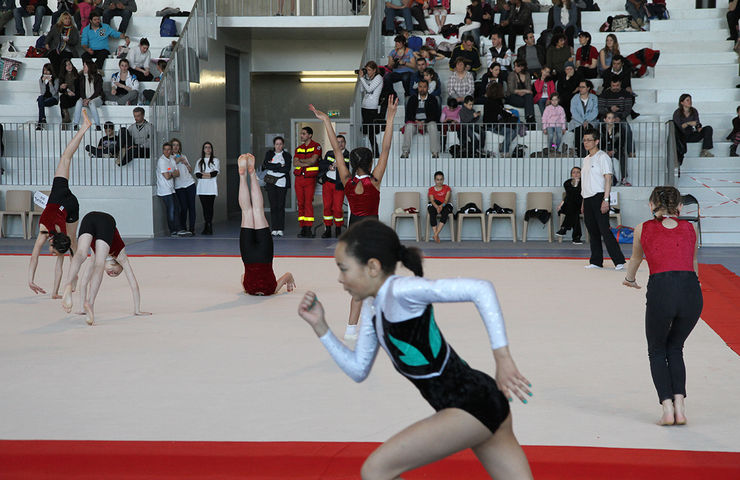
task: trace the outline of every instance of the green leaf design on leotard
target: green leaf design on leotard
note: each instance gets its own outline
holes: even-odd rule
[[[418,349],[410,344],[395,338],[392,335],[388,334],[388,336],[391,341],[403,354],[399,359],[410,366],[417,366],[428,365],[429,361],[425,357]]]
[[[432,308],[431,313],[429,331],[429,340],[431,349],[435,359],[436,359],[441,349],[442,341],[441,335],[435,321],[434,316],[434,311]]]

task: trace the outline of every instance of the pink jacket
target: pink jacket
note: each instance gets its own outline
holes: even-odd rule
[[[538,78],[534,83],[536,94],[533,100],[536,104],[542,97],[543,91],[543,87],[544,81]],[[548,92],[548,96],[552,96],[552,94],[556,93],[555,85],[552,80],[548,80],[547,83]]]
[[[550,127],[558,127],[564,129],[566,128],[566,116],[565,111],[562,106],[558,105],[559,106],[547,105],[542,115],[542,121],[543,129]]]
[[[447,120],[452,120],[460,124],[460,111],[461,107],[459,106],[454,109],[450,109],[448,106],[444,106],[441,113],[440,123],[443,123]]]

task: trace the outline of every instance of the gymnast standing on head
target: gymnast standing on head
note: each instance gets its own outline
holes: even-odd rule
[[[73,157],[91,123],[85,111],[83,111],[83,123],[63,152],[55,172],[51,191],[46,206],[39,219],[39,234],[34,245],[29,265],[28,276],[28,287],[37,294],[46,294],[45,290],[35,284],[35,275],[38,263],[38,258],[44,243],[48,240],[50,253],[57,256],[52,294],[52,298],[57,299],[62,297],[58,294],[63,272],[64,253],[70,250],[71,256],[76,249],[76,233],[79,216],[79,204],[76,197],[69,188],[69,182],[71,163]]]
[[[78,309],[78,313],[87,315],[86,321],[90,325],[94,325],[94,305],[102,280],[104,271],[111,277],[116,277],[124,270],[133,296],[134,306],[134,316],[151,315],[151,313],[140,311],[140,290],[132,268],[125,251],[125,245],[117,229],[115,219],[109,213],[94,211],[85,215],[81,221],[79,233],[77,250],[72,262],[69,274],[69,278],[75,279],[83,263],[87,259],[89,248],[93,253],[92,259],[82,277],[79,290],[83,310]],[[62,307],[68,313],[72,312],[73,304],[72,292],[73,288],[73,281],[68,281],[63,290],[63,298]]]
[[[373,153],[369,148],[361,147],[353,149],[350,153],[350,164],[352,172],[346,167],[341,149],[329,117],[323,112],[316,109],[313,105],[309,105],[309,109],[324,123],[329,140],[336,157],[335,161],[350,209],[349,226],[368,218],[377,220],[380,197],[380,187],[387,165],[394,129],[393,123],[398,105],[398,99],[391,95],[388,99],[388,105],[386,117],[386,123],[381,152],[376,167],[372,169],[373,159]],[[359,320],[361,304],[359,300],[351,299],[350,314],[344,337],[349,341],[357,338],[357,324]]]
[[[509,352],[503,317],[492,283],[482,280],[461,278],[433,280],[423,278],[422,259],[418,249],[405,247],[391,228],[375,220],[366,220],[353,226],[341,236],[335,250],[335,258],[339,271],[339,281],[355,300],[363,302],[361,329],[355,350],[350,350],[335,337],[326,323],[324,309],[313,292],[307,292],[299,305],[298,313],[313,329],[340,368],[355,381],[360,382],[368,376],[380,344],[389,356],[396,370],[411,381],[437,413],[408,427],[392,437],[371,454],[362,467],[362,479],[394,479],[405,472],[444,458],[464,449],[471,448],[491,476],[497,479],[531,479],[532,475],[525,455],[514,435],[509,404],[515,394],[524,403],[530,393],[528,380],[520,374]],[[474,302],[485,324],[496,363],[496,379],[470,367],[448,344],[438,329],[433,305],[437,302]],[[414,273],[413,277],[394,275],[398,261]]]
[[[290,293],[295,287],[295,280],[289,271],[276,280],[272,264],[274,255],[273,242],[269,226],[264,213],[264,203],[255,168],[255,157],[250,153],[240,155],[238,159],[238,167],[240,179],[238,198],[242,213],[242,220],[240,234],[240,251],[244,266],[244,273],[240,281],[246,294],[259,296],[277,294],[284,285]]]
[[[645,324],[651,374],[663,411],[659,425],[684,425],[687,421],[685,413],[686,375],[683,353],[684,343],[695,326],[703,308],[703,297],[698,277],[697,242],[696,228],[689,222],[677,218],[682,207],[680,193],[674,186],[655,187],[649,198],[649,206],[655,218],[635,227],[633,248],[623,285],[639,289],[635,276],[644,256],[648,263],[650,274],[647,286]]]

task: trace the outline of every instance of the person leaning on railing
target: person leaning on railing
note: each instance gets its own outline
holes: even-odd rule
[[[381,93],[383,89],[383,78],[378,73],[378,65],[373,61],[369,61],[358,73],[362,98],[361,110],[363,127],[363,133],[367,135],[372,149],[374,157],[378,157],[379,151],[376,139],[377,130],[369,126],[375,123],[377,119],[381,118],[379,112],[379,101]]]

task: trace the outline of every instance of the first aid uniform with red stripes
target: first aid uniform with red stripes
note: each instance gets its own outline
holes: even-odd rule
[[[294,166],[296,196],[298,205],[298,218],[300,227],[311,227],[314,221],[313,200],[319,168],[318,161],[321,157],[322,153],[321,145],[312,140],[305,144],[299,145],[296,149],[294,158],[296,161],[301,160],[306,160],[318,154],[316,161],[312,166]]]

